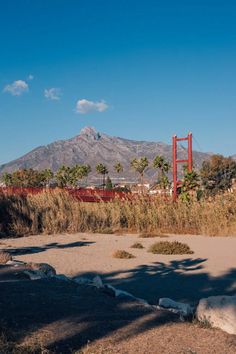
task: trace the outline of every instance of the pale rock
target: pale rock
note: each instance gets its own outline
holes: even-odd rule
[[[160,308],[164,308],[170,310],[174,310],[171,312],[178,313],[181,315],[186,316],[193,314],[193,308],[188,304],[177,302],[171,299],[167,298],[160,298],[159,301],[159,306]]]
[[[200,322],[209,323],[212,327],[219,328],[228,333],[236,335],[236,295],[232,296],[214,296],[206,298],[200,300],[196,312],[196,317]]]
[[[97,276],[93,278],[93,284],[96,288],[100,289],[105,287],[104,286],[102,280],[100,276]]]
[[[73,281],[80,285],[89,285],[91,284],[91,280],[87,278],[83,277],[75,277],[74,276]]]

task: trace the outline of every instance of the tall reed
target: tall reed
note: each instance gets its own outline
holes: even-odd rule
[[[43,233],[48,234],[86,232],[109,232],[113,231],[142,232],[171,233],[218,235],[236,235],[236,195],[232,194],[220,195],[210,200],[195,201],[188,203],[179,201],[175,203],[158,199],[147,200],[146,198],[141,198],[131,201],[125,201],[117,200],[107,203],[87,203],[79,202],[66,192],[61,190],[55,190],[34,195],[22,196],[4,195],[0,195],[0,236],[18,236]]]

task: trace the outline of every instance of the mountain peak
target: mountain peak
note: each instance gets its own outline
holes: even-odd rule
[[[92,136],[96,136],[98,133],[94,127],[87,126],[83,128],[82,128],[80,132],[80,135]]]
[[[93,178],[96,182],[99,178],[96,172],[96,167],[99,162],[105,164],[109,171],[111,178],[117,177],[114,170],[114,163],[117,161],[121,162],[124,168],[124,173],[118,178],[125,178],[130,181],[137,181],[137,176],[130,168],[130,161],[136,157],[146,156],[150,163],[156,155],[163,155],[169,161],[171,161],[172,155],[172,147],[168,145],[153,142],[143,141],[136,141],[113,137],[102,133],[97,132],[95,128],[88,126],[83,128],[78,135],[68,140],[57,141],[46,146],[42,146],[37,148],[23,156],[0,167],[0,175],[5,172],[11,172],[19,169],[30,168],[41,170],[47,168],[51,168],[55,173],[61,165],[72,166],[76,164],[88,164],[92,167],[92,172],[89,177],[91,181]],[[202,153],[194,153],[194,163],[197,168],[201,165],[203,161],[207,159],[209,155]],[[156,171],[151,168],[147,172],[147,178],[151,180],[156,178]],[[187,152],[179,150],[179,158],[184,159]]]

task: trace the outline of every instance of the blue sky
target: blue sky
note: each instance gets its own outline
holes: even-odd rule
[[[1,129],[0,150],[0,163],[4,163],[21,155],[38,146],[77,135],[83,126],[93,126],[99,131],[132,139],[170,142],[173,133],[180,135],[192,131],[199,144],[202,151],[212,151],[228,155],[236,153],[236,2],[224,0],[152,0],[33,0],[8,0],[0,2],[0,114]]]

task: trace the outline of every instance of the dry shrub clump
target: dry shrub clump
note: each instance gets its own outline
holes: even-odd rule
[[[236,194],[232,193],[217,196],[210,200],[194,201],[187,203],[180,200],[174,203],[170,200],[165,201],[160,198],[150,199],[143,197],[132,201],[116,200],[112,202],[104,203],[87,203],[79,202],[65,191],[56,188],[55,190],[45,191],[39,194],[26,196],[0,195],[0,237],[43,233],[48,234],[86,232],[106,232],[111,233],[119,231],[122,233],[127,232],[141,233],[143,237],[152,237],[156,236],[161,237],[164,233],[169,233],[219,235],[236,235]]]
[[[135,243],[130,247],[132,248],[141,249],[145,248],[144,247],[141,243],[137,242]]]
[[[7,262],[12,260],[12,258],[11,254],[5,251],[0,251],[0,264],[6,264]]]
[[[167,235],[163,235],[159,234],[161,235],[154,233],[141,233],[139,236],[139,238],[148,238],[163,237],[168,237]]]
[[[124,250],[118,250],[114,252],[113,255],[114,258],[124,259],[128,259],[135,258],[135,256],[128,252]]]
[[[167,241],[159,241],[161,242],[157,242],[150,246],[149,251],[150,252],[156,254],[170,255],[174,255],[193,254],[194,253],[189,247],[187,244],[176,241],[171,242]]]

